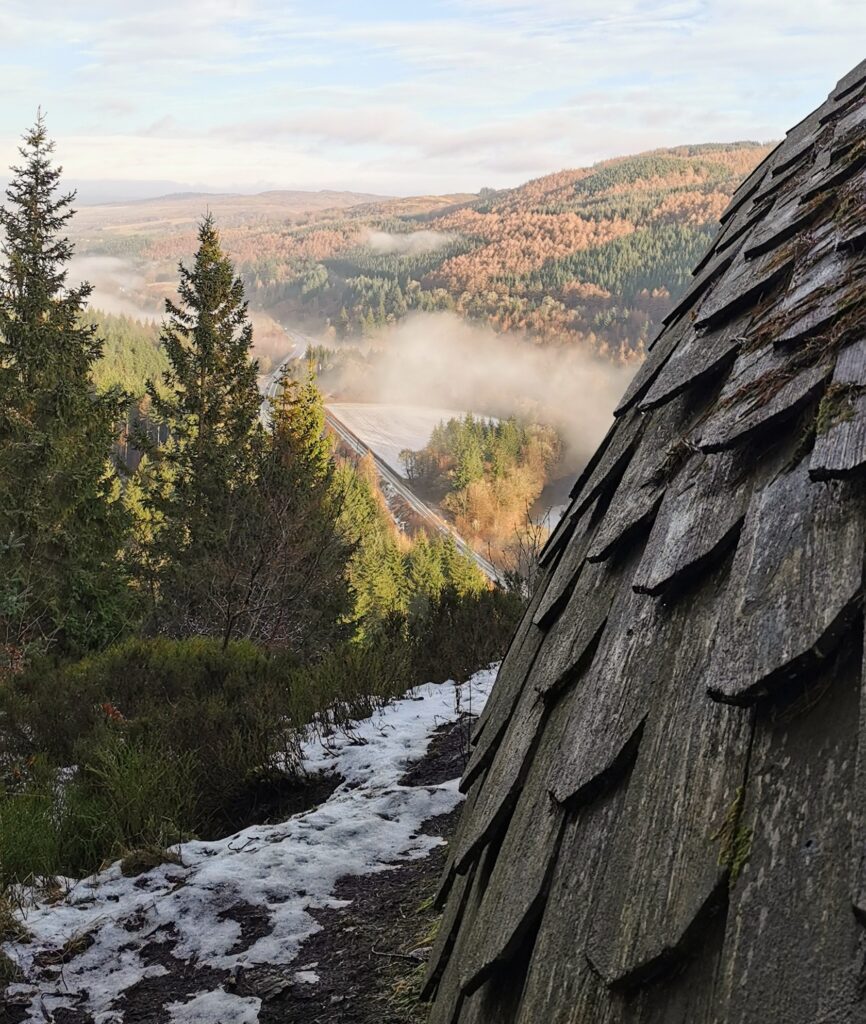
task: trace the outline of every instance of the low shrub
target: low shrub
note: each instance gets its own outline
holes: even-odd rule
[[[60,858],[59,838],[55,816],[55,801],[51,792],[30,781],[24,791],[0,794],[0,892],[13,881],[27,881],[35,877],[44,877],[54,873]]]
[[[451,679],[461,682],[465,681],[480,668],[499,660],[503,657],[525,606],[523,599],[516,592],[495,589],[469,595],[458,595],[452,590],[445,590],[438,600],[413,609],[409,624],[415,678],[439,682]]]
[[[211,638],[131,640],[74,663],[38,662],[0,686],[0,887],[34,878],[90,873],[106,861],[140,850],[164,850],[190,837],[215,838],[248,823],[259,790],[299,771],[301,743],[313,730],[323,735],[346,730],[416,682],[466,679],[478,667],[501,657],[521,608],[513,595],[494,590],[467,597],[446,590],[438,600],[414,606],[410,615],[388,618],[367,631],[364,642],[345,642],[315,662],[302,666],[283,652],[270,653],[245,641],[224,646]]]

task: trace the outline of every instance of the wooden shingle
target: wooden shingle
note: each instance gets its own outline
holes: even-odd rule
[[[463,785],[471,791],[442,887],[449,897],[443,936],[435,950],[427,990],[437,989],[431,1024],[859,1024],[866,1020],[866,681],[863,650],[866,523],[866,70],[866,61],[840,81],[825,104],[800,122],[736,193],[689,289],[679,298],[617,411],[615,423],[573,489],[571,506],[544,551],[542,577],[483,715]]]
[[[809,465],[809,473],[813,480],[825,480],[843,478],[866,468],[866,338],[845,348],[838,356],[830,386],[819,410],[817,434]]]

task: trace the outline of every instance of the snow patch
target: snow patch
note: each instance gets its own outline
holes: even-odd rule
[[[165,1008],[169,1014],[170,1024],[215,1024],[215,1022],[232,1022],[232,1024],[257,1024],[262,1001],[254,997],[242,997],[233,995],[220,988],[210,992],[204,991],[199,993],[186,1003],[175,1002],[167,1004]]]
[[[260,965],[283,966],[293,963],[304,940],[320,929],[309,910],[347,905],[333,896],[336,883],[342,877],[380,872],[401,861],[423,858],[443,840],[420,831],[425,820],[451,811],[461,800],[456,779],[437,786],[409,787],[398,784],[409,763],[422,757],[437,726],[455,721],[461,711],[479,714],[494,683],[495,667],[478,673],[462,687],[451,683],[419,687],[356,726],[352,733],[307,745],[304,766],[311,772],[334,770],[345,780],[323,805],[278,824],[253,826],[219,841],[186,843],[176,848],[183,864],[164,864],[137,878],[123,878],[119,863],[74,884],[65,898],[54,906],[38,902],[23,915],[33,942],[1,947],[33,985],[14,985],[15,1002],[29,1002],[27,1022],[45,1022],[39,1000],[51,989],[51,1010],[66,1006],[86,1011],[105,1024],[120,1024],[119,996],[142,979],[167,973],[165,967],[145,963],[140,952],[150,942],[176,941],[171,954],[179,959],[231,972]],[[170,1007],[172,1021],[189,1024],[201,1021],[240,1024],[257,1021],[260,1000],[233,995],[221,987]],[[38,957],[84,935],[93,937],[90,946],[66,964],[56,983],[39,980]],[[245,904],[260,908],[268,914],[269,931],[244,948],[240,924],[225,913]],[[295,973],[299,982],[316,983],[316,973],[309,968]]]

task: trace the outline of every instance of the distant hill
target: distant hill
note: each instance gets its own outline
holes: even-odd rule
[[[705,248],[735,187],[770,150],[769,145],[745,142],[677,147],[606,161],[589,168],[561,171],[504,191],[483,190],[479,195],[430,196],[392,199],[352,193],[264,193],[258,196],[180,196],[81,211],[78,219],[79,252],[135,258],[154,282],[172,278],[177,260],[194,251],[194,223],[205,199],[222,227],[224,240],[244,276],[254,306],[335,337],[364,337],[414,311],[450,310],[502,330],[518,330],[555,343],[578,343],[622,361],[638,355]]]
[[[132,199],[123,201],[84,206],[77,213],[74,230],[77,235],[92,243],[101,234],[117,235],[156,235],[191,230],[206,211],[210,210],[224,226],[238,227],[247,223],[280,222],[300,220],[314,212],[343,210],[349,207],[389,202],[392,198],[373,194],[330,190],[312,191],[290,190],[273,190],[251,195],[235,193],[177,192],[154,198]]]

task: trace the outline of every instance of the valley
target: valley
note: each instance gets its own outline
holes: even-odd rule
[[[196,211],[207,205],[220,219],[221,238],[239,269],[249,297],[263,392],[273,399],[279,374],[287,360],[311,365],[329,406],[329,415],[374,452],[399,479],[384,486],[391,504],[407,480],[403,451],[424,449],[436,424],[465,412],[551,427],[560,438],[560,453],[536,481],[503,500],[512,502],[508,531],[527,518],[553,523],[566,486],[606,431],[612,407],[708,240],[736,182],[768,151],[766,145],[740,143],[659,150],[550,175],[509,190],[398,199],[350,193],[265,193],[255,196],[191,195],[83,208],[74,225],[75,269],[94,273],[93,307],[122,311],[126,320],[158,321],[165,298],[174,298],[174,265],[189,258],[194,244]],[[119,324],[111,320],[101,378],[142,394],[145,373],[125,365],[134,348],[111,343]],[[474,514],[461,517],[477,553],[508,559],[503,531]],[[159,343],[153,329],[134,351],[155,353],[135,365],[147,370],[159,364]],[[445,493],[414,496],[454,525],[455,513],[442,505]],[[412,517],[410,499],[396,497],[395,514]]]
[[[156,300],[172,278],[177,261],[192,255],[196,218],[209,208],[219,220],[224,242],[243,276],[254,309],[306,329],[323,340],[368,339],[414,312],[450,311],[502,333],[516,331],[555,344],[580,343],[610,359],[627,360],[639,356],[672,298],[683,286],[735,186],[768,151],[769,146],[746,142],[685,146],[606,161],[592,167],[560,171],[509,190],[483,190],[477,195],[424,196],[394,199],[354,195],[269,193],[258,196],[187,196],[84,208],[74,228],[78,256],[119,260],[140,277],[140,294]]]

